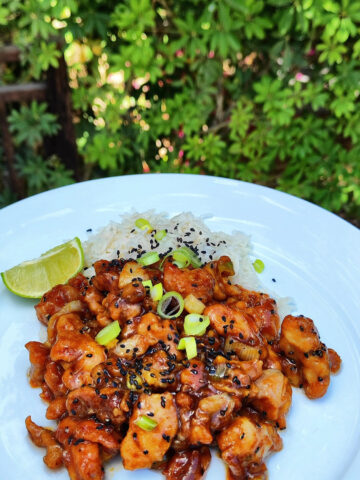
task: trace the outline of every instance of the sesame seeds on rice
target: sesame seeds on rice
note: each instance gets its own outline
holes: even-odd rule
[[[235,274],[231,279],[232,283],[237,283],[248,289],[267,291],[261,284],[250,259],[251,249],[250,237],[238,231],[228,234],[221,232],[213,232],[206,225],[201,217],[196,217],[190,212],[183,213],[170,217],[164,213],[158,213],[153,210],[142,212],[134,212],[123,214],[120,223],[112,222],[95,233],[90,233],[88,241],[83,243],[85,258],[85,275],[91,277],[94,272],[91,264],[100,259],[111,260],[117,258],[136,259],[150,251],[156,251],[162,257],[172,251],[184,246],[194,251],[204,264],[223,255],[229,256],[233,262]],[[140,218],[145,218],[154,229],[150,232],[137,228],[134,223]],[[288,299],[277,299],[280,312],[289,313]],[[166,230],[166,236],[159,241],[154,237],[159,230]]]

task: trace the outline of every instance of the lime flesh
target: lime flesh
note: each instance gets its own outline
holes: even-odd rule
[[[66,283],[69,279],[78,273],[83,268],[84,260],[84,256],[82,246],[79,238],[75,238],[48,251],[36,259],[24,262],[0,274],[6,287],[13,293],[19,296],[27,298],[41,298],[43,294],[58,284]]]

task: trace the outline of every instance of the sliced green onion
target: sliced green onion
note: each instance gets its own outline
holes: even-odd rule
[[[140,265],[145,266],[151,265],[159,261],[160,259],[159,254],[156,252],[152,251],[146,253],[141,257],[137,259],[137,261]]]
[[[172,256],[175,261],[173,263],[180,268],[184,268],[190,265],[190,261],[188,257],[188,256],[183,253],[179,251],[174,251],[176,252],[173,252]]]
[[[184,309],[184,302],[183,298],[179,293],[174,291],[171,291],[164,294],[159,303],[157,308],[157,312],[162,318],[166,318],[170,319],[179,317]]]
[[[96,341],[101,345],[105,345],[117,338],[121,330],[120,326],[118,321],[116,320],[108,325],[98,332],[98,333],[95,338]]]
[[[191,265],[195,268],[199,268],[202,264],[202,263],[199,257],[189,248],[185,246],[184,246],[179,249],[176,251],[182,253],[183,255],[187,256],[188,260],[189,260]]]
[[[149,417],[144,415],[141,415],[134,423],[143,430],[147,431],[151,431],[155,429],[158,424],[156,421]]]
[[[185,337],[180,339],[180,341],[178,345],[178,350],[186,350],[186,355],[189,360],[197,356],[197,348],[196,341],[194,337]]]
[[[161,283],[159,283],[155,285],[150,289],[150,295],[151,297],[154,301],[158,301],[162,298],[163,294],[163,287]]]
[[[184,330],[187,335],[198,335],[200,336],[205,334],[207,328],[210,324],[210,320],[208,316],[201,315],[194,313],[192,313],[185,316],[184,325]]]
[[[165,238],[167,234],[166,230],[159,230],[155,235],[155,240],[160,241],[164,238]]]
[[[257,259],[253,262],[253,266],[256,272],[258,273],[262,273],[265,267],[265,266],[262,260],[258,259]]]
[[[146,288],[152,289],[151,288],[153,287],[152,282],[151,280],[144,280],[146,281],[142,281],[143,286]]]
[[[146,230],[149,232],[150,232],[154,229],[153,228],[149,222],[149,221],[143,218],[140,218],[135,221],[135,226],[141,229],[142,230]]]
[[[201,267],[202,263],[200,259],[190,248],[184,246],[167,254],[163,259],[161,265],[160,263],[160,268],[162,268],[164,262],[167,257],[172,256],[175,261],[174,263],[177,264],[176,262],[183,262],[184,266],[178,268],[183,268],[191,264],[195,268]]]

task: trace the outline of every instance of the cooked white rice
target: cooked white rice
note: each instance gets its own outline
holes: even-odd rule
[[[211,232],[202,219],[188,212],[177,215],[171,218],[166,213],[156,213],[153,209],[142,213],[134,212],[122,215],[121,223],[112,222],[94,234],[91,234],[88,241],[83,243],[85,257],[86,275],[90,276],[95,274],[91,264],[100,259],[111,260],[115,258],[130,258],[135,259],[149,251],[154,250],[161,254],[168,253],[170,249],[174,250],[183,246],[196,247],[203,264],[224,255],[228,255],[233,262],[235,274],[231,279],[232,283],[237,283],[248,289],[255,290],[268,291],[261,284],[250,259],[251,249],[250,237],[240,232],[236,231],[230,235],[222,232]],[[154,229],[151,233],[136,227],[134,222],[140,218],[146,219]],[[281,299],[277,298],[279,311],[281,316],[289,312],[289,304],[288,299]],[[153,238],[158,230],[167,230],[167,234],[159,243]]]

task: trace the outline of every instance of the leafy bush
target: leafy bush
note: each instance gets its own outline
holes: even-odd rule
[[[58,65],[58,53],[53,36],[62,36],[66,43],[65,56],[69,69],[78,146],[84,163],[83,178],[153,171],[202,173],[224,176],[269,185],[310,200],[336,212],[343,212],[352,220],[360,216],[360,120],[359,97],[360,68],[360,2],[348,0],[305,0],[301,1],[273,0],[158,0],[125,0],[121,2],[102,0],[5,0],[0,11],[0,31],[7,40],[21,46],[23,59],[22,80],[41,77],[48,67]],[[18,168],[29,182],[29,170],[23,167],[32,160],[27,158]],[[9,67],[4,73],[5,81],[12,81],[13,73]],[[69,173],[64,169],[57,174],[69,181]],[[16,113],[12,113],[12,126],[17,129]],[[38,162],[39,171],[48,168],[47,163]],[[40,180],[36,188],[46,187]],[[34,186],[29,184],[29,192],[34,191]]]

